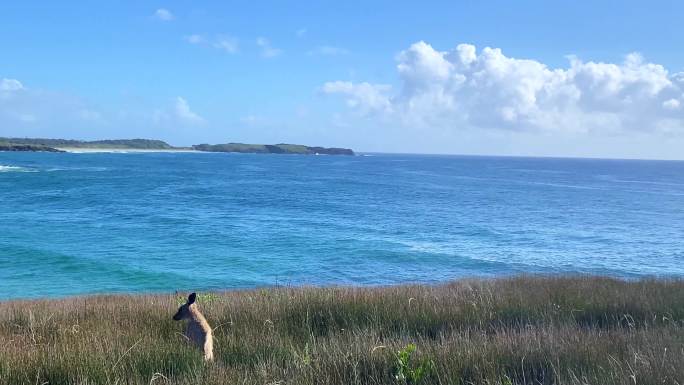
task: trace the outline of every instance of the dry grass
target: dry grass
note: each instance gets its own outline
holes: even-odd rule
[[[518,277],[498,280],[459,281],[439,286],[404,286],[381,288],[286,288],[228,292],[199,298],[199,305],[215,329],[215,364],[205,365],[199,352],[186,344],[180,333],[184,326],[171,320],[177,306],[176,295],[80,297],[58,300],[0,302],[0,384],[395,384],[399,383],[462,384],[684,384],[684,280],[625,281],[592,277]],[[396,379],[398,368],[397,352],[413,342],[417,347],[408,369],[415,368],[422,362],[427,372],[420,378]]]

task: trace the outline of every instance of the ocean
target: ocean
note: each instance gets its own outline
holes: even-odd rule
[[[561,273],[598,274],[629,278],[649,276],[684,276],[684,162],[660,161],[368,154],[353,157],[208,153],[0,153],[0,293],[4,299],[46,297],[99,293],[129,293],[244,288],[280,285],[384,285],[414,282],[435,283],[466,277],[489,277],[528,273],[557,274]]]

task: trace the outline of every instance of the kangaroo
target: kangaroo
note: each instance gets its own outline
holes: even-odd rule
[[[179,321],[185,319],[189,320],[185,333],[188,340],[197,345],[203,352],[205,361],[213,361],[213,341],[212,330],[205,317],[200,312],[195,302],[196,298],[196,292],[189,295],[186,303],[179,307],[177,313],[173,316],[173,320]]]

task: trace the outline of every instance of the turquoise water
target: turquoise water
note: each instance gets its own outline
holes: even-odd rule
[[[437,282],[462,277],[482,277],[522,273],[594,273],[628,277],[651,275],[684,276],[684,162],[396,155],[380,155],[351,157],[241,154],[84,154],[0,153],[0,295],[11,298],[110,292],[151,292],[191,289],[239,288],[271,285],[330,284],[376,285],[409,282]]]

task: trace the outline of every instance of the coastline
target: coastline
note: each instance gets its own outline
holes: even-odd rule
[[[403,283],[366,285],[362,284],[328,284],[318,285],[305,283],[301,284],[292,284],[288,283],[258,286],[249,286],[218,288],[214,287],[205,289],[180,287],[172,290],[111,291],[93,292],[22,297],[10,297],[0,298],[0,306],[14,302],[29,303],[42,303],[77,300],[95,299],[101,297],[113,298],[122,297],[128,298],[135,297],[161,297],[177,295],[184,292],[189,292],[194,290],[211,295],[240,295],[253,292],[274,291],[284,290],[289,291],[309,290],[318,291],[334,290],[351,291],[373,291],[400,290],[406,288],[413,288],[436,289],[456,285],[491,284],[508,281],[522,281],[526,280],[539,281],[563,281],[567,280],[590,281],[606,281],[628,285],[651,282],[680,284],[684,286],[684,277],[678,276],[648,276],[632,277],[613,275],[572,272],[564,273],[536,273],[504,274],[497,276],[477,276],[465,277],[436,282],[418,282],[408,281]]]
[[[58,150],[68,153],[199,153],[203,151],[199,151],[190,149],[145,149],[123,148],[85,148],[63,147],[54,147]]]
[[[147,139],[111,139],[87,141],[68,139],[24,138],[0,137],[0,151],[47,152],[94,153],[133,153],[156,152],[228,152],[274,154],[331,155],[354,155],[354,151],[347,148],[311,146],[296,144],[281,143],[277,144],[249,144],[245,143],[199,144],[188,146],[175,147],[161,140]]]

